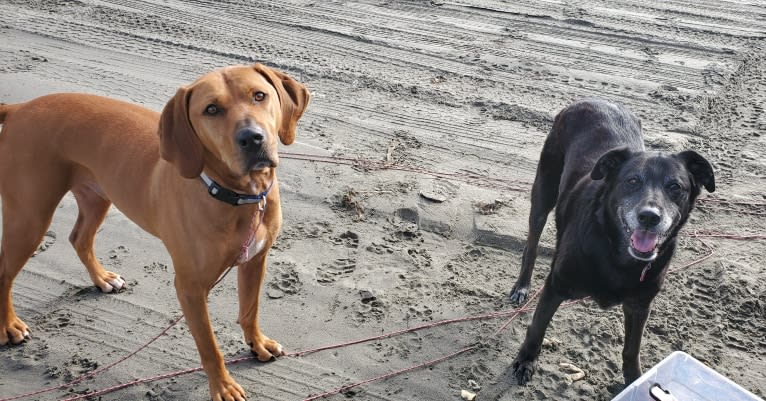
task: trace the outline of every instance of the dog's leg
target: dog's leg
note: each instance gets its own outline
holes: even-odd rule
[[[538,165],[537,172],[531,195],[531,206],[529,218],[529,229],[527,239],[523,253],[521,268],[518,279],[514,285],[510,295],[512,303],[521,304],[527,299],[532,275],[537,255],[539,240],[547,220],[548,215],[555,205],[557,200],[559,183],[562,171],[563,162],[557,154],[547,149],[552,147],[547,140]]]
[[[641,376],[640,357],[639,353],[643,332],[650,313],[650,305],[638,305],[624,302],[623,306],[625,325],[625,337],[624,346],[622,354],[623,360],[623,374],[626,387],[627,386]]]
[[[513,363],[514,376],[515,376],[519,385],[525,385],[533,375],[536,367],[536,361],[539,354],[546,330],[553,316],[564,298],[556,294],[550,283],[551,279],[549,275],[542,290],[541,295],[532,320],[518,354]]]
[[[94,238],[98,228],[104,220],[111,204],[109,200],[103,198],[87,187],[72,188],[79,210],[77,219],[69,238],[80,259],[87,269],[93,283],[105,293],[119,290],[126,284],[118,274],[105,270],[102,264],[96,258],[93,249]]]
[[[263,334],[260,329],[258,320],[259,302],[266,270],[267,251],[262,253],[238,268],[238,291],[240,308],[239,321],[243,331],[246,343],[251,347],[251,351],[262,361],[267,361],[284,353],[281,345]]]
[[[2,204],[3,222],[2,241],[0,245],[0,345],[20,343],[29,337],[29,327],[16,315],[12,301],[12,287],[13,281],[22,268],[37,248],[51,222],[55,207],[58,202],[53,191],[46,197],[31,197],[14,195],[4,197]]]
[[[220,352],[212,329],[207,306],[207,296],[209,292],[208,281],[197,277],[187,277],[188,273],[184,275],[177,274],[175,281],[176,292],[184,314],[185,319],[193,337],[198,351],[200,355],[202,364],[208,379],[210,394],[213,401],[244,401],[246,397],[244,389],[232,379],[225,366],[223,356]],[[179,269],[176,265],[176,271],[192,272],[192,269]]]

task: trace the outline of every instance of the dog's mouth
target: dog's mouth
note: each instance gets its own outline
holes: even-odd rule
[[[629,250],[633,257],[642,260],[653,260],[657,255],[657,249],[659,245],[659,237],[658,233],[641,229],[635,229],[630,236],[630,243]]]
[[[652,261],[658,256],[658,249],[661,244],[664,237],[659,232],[648,230],[641,228],[631,228],[624,224],[623,226],[627,235],[629,236],[628,241],[629,239],[628,253],[634,258],[643,261]]]
[[[245,164],[245,168],[246,172],[253,172],[258,171],[269,168],[273,168],[277,167],[278,163],[278,155],[273,155],[269,152],[262,150],[250,155],[246,157]]]
[[[277,163],[272,160],[268,159],[262,159],[258,160],[253,161],[251,165],[249,169],[251,171],[256,171],[268,168],[273,168],[277,167]]]

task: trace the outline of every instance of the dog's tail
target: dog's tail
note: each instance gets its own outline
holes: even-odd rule
[[[8,115],[18,109],[21,105],[22,104],[8,104],[0,103],[0,124],[4,123],[5,120]]]

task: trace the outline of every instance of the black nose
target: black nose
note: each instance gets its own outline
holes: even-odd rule
[[[236,140],[238,144],[242,149],[247,150],[254,150],[258,148],[263,144],[264,138],[263,133],[258,130],[251,128],[242,128],[236,135]]]
[[[641,225],[645,227],[649,228],[657,226],[660,222],[661,218],[659,214],[655,210],[649,209],[645,209],[638,213],[638,220]]]

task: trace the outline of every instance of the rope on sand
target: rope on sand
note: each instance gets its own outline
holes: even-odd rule
[[[442,178],[454,179],[481,186],[517,191],[527,191],[531,183],[515,180],[510,180],[463,172],[455,173],[438,172],[414,166],[394,165],[386,162],[347,157],[322,156],[296,153],[280,152],[281,157],[290,159],[347,165],[358,168],[406,171]],[[492,319],[510,316],[508,320],[496,330],[495,335],[503,331],[520,314],[532,311],[527,305],[539,294],[539,289],[523,307],[513,310],[439,321],[372,337],[290,353],[284,356],[295,357],[327,350],[340,348],[393,337],[410,332],[461,322]],[[153,343],[184,318],[180,316],[153,338],[129,354],[99,369],[92,371],[64,384],[6,398],[0,398],[0,401],[11,401],[70,387],[98,375],[123,362]],[[476,349],[480,346],[476,344],[461,349],[457,351],[423,363],[351,384],[305,399],[309,401],[340,393],[354,387],[377,381],[436,364]],[[134,380],[67,399],[64,401],[72,401],[102,395],[139,384],[165,379],[200,371],[203,367],[196,367]],[[669,270],[673,272],[697,264],[713,256],[714,250],[700,238],[712,238],[738,240],[766,240],[766,234],[749,234],[745,235],[706,231],[699,231],[688,235],[701,241],[710,250],[709,254],[682,267]],[[766,202],[747,202],[731,201],[719,198],[703,198],[698,202],[734,205],[766,210]],[[227,360],[225,364],[232,364],[255,359],[255,355]],[[585,301],[588,297],[580,300],[567,302],[562,307],[570,306]],[[760,215],[760,211],[749,212]],[[738,211],[745,214],[749,211]]]
[[[442,362],[467,352],[473,351],[480,346],[477,344],[466,347],[460,350],[426,362],[403,369],[391,372],[347,385],[316,395],[304,399],[303,401],[312,401],[341,393],[355,387],[373,382],[382,380],[404,373]],[[538,296],[542,289],[541,287],[527,301],[524,306],[516,311],[505,323],[492,333],[493,337],[504,331],[508,326],[522,311],[526,312],[531,310],[528,306],[530,302]],[[678,268],[670,269],[669,272],[673,272],[681,270],[700,263],[708,259],[714,255],[715,251],[708,245],[704,241],[700,240],[708,249],[709,253],[703,257]],[[566,307],[581,303],[589,299],[589,297],[567,302],[561,305],[561,307]]]
[[[527,301],[524,306],[512,310],[439,321],[391,332],[376,336],[285,354],[286,357],[296,357],[327,350],[336,349],[398,336],[403,334],[440,326],[469,321],[484,320],[506,317],[509,318],[492,333],[493,337],[499,334],[507,328],[509,324],[521,314],[533,311],[529,304],[538,296],[541,289],[538,289]],[[480,347],[478,343],[463,348],[452,353],[415,365],[346,385],[315,395],[310,396],[302,401],[311,401],[341,393],[352,388],[379,381],[436,364],[475,350]],[[79,377],[65,384],[7,398],[0,399],[0,401],[9,401],[70,387],[104,372],[131,357],[151,344],[182,320],[182,316],[175,320],[159,334],[130,354],[102,368]],[[147,383],[184,375],[204,370],[200,366],[137,379],[66,399],[63,401],[73,401],[102,395],[143,383]],[[713,256],[714,250],[700,238],[700,242],[710,251],[707,255],[678,268],[671,268],[670,272],[678,271],[700,263]],[[226,360],[225,364],[230,365],[255,359],[255,355]],[[566,302],[560,307],[567,307],[584,302],[589,298],[585,298],[578,300]]]

